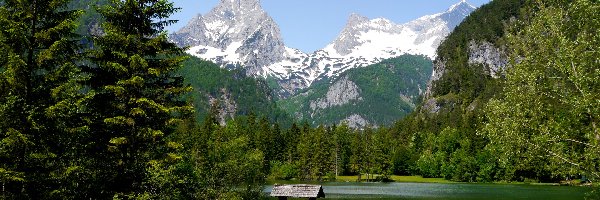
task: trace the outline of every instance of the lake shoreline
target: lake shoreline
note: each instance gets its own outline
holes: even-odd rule
[[[335,183],[429,183],[452,184],[484,184],[507,185],[526,185],[549,186],[565,186],[588,187],[593,187],[594,185],[587,183],[582,183],[578,181],[574,181],[566,183],[554,183],[532,182],[508,182],[504,181],[488,182],[460,182],[448,180],[441,178],[425,178],[421,176],[401,176],[395,175],[391,176],[387,181],[365,181],[364,179],[361,181],[357,181],[359,176],[339,176],[334,180],[328,181],[319,181],[299,180],[295,179],[287,180],[283,180],[267,179],[267,184],[273,185],[274,184],[312,184]]]
[[[327,199],[409,199],[429,200],[456,199],[479,199],[494,200],[517,199],[529,199],[562,200],[585,199],[586,194],[594,189],[590,187],[581,187],[533,184],[506,184],[484,183],[420,183],[398,182],[322,182],[301,182],[305,184],[317,184],[322,185],[324,191]],[[272,189],[273,185],[265,185],[263,192],[268,197]]]

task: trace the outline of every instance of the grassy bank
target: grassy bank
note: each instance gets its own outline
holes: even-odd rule
[[[396,182],[405,182],[426,183],[455,183],[455,182],[441,178],[424,178],[421,176],[402,176],[392,175],[390,178],[391,181]],[[358,180],[358,176],[338,176],[336,180],[336,182],[355,182]]]
[[[421,176],[400,176],[394,175],[390,177],[390,181],[395,182],[403,182],[426,183],[458,183],[453,181],[452,181],[441,178],[424,178]],[[293,180],[275,180],[271,179],[266,181],[269,183],[279,183],[284,184],[307,183],[314,183],[316,184],[321,182],[315,181],[304,181],[292,179]],[[339,176],[333,181],[323,181],[326,182],[358,182],[358,176]],[[363,176],[361,182],[368,182],[365,180],[365,176]]]
[[[425,178],[421,176],[405,176],[391,175],[389,181],[392,182],[401,182],[424,183],[467,183],[465,182],[459,182],[443,179],[445,178]],[[317,184],[331,182],[329,183],[342,182],[358,182],[358,175],[352,176],[337,176],[336,180],[330,181],[306,181],[294,179],[290,180],[280,180],[268,179],[266,183],[272,184],[276,183],[285,184],[298,184],[302,183],[311,184]],[[590,186],[592,185],[582,183],[578,180],[575,180],[568,183],[560,182],[562,183],[541,183],[529,180],[522,182],[512,182],[502,181],[487,183],[488,184],[497,184],[520,185],[546,185],[548,186],[553,185],[557,186],[559,185],[582,186]],[[366,180],[366,176],[363,175],[360,182],[370,182]],[[378,174],[374,176],[377,178]],[[377,180],[373,182],[378,182]]]

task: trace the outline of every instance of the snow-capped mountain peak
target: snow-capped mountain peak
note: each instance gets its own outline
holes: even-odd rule
[[[460,11],[464,11],[473,10],[477,8],[475,7],[470,4],[465,0],[461,0],[461,1],[451,6],[446,12],[454,12],[458,10]]]
[[[365,22],[369,21],[369,18],[365,16],[363,16],[357,13],[352,13],[350,16],[346,25],[346,27],[351,27]]]
[[[221,11],[230,11],[235,12],[230,15],[231,16],[237,16],[239,17],[241,15],[235,15],[240,13],[242,14],[246,13],[250,13],[254,11],[264,12],[261,7],[260,0],[221,0],[221,3],[216,7],[220,7],[220,9],[216,9],[216,10]]]
[[[204,16],[199,15],[191,20],[187,25],[175,33],[171,35],[170,39],[180,46],[190,46],[188,53],[226,66],[244,66],[249,75],[257,75],[264,74],[263,67],[284,60],[284,54],[286,51],[278,26],[274,21],[262,8],[259,0],[221,0],[219,4]]]

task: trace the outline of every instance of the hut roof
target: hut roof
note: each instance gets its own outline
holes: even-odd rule
[[[299,184],[297,185],[274,185],[274,186],[270,195],[270,196],[275,197],[284,197],[305,198],[314,198],[325,197],[323,190],[321,185],[313,185]]]

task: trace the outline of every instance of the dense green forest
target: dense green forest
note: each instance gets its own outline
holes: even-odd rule
[[[416,111],[386,127],[353,129],[344,124],[293,123],[271,98],[266,81],[242,76],[243,72],[223,70],[211,63],[188,57],[182,49],[169,42],[164,27],[174,23],[167,18],[178,10],[167,0],[126,0],[97,1],[99,6],[92,9],[81,8],[82,1],[59,0],[33,1],[0,0],[0,96],[0,199],[261,199],[265,179],[335,180],[337,175],[358,175],[358,179],[385,180],[391,175],[419,175],[466,182],[527,181],[555,182],[577,180],[597,186],[600,173],[600,90],[600,4],[595,0],[562,0],[540,1],[496,0],[483,6],[466,19],[440,46],[438,54],[447,67],[446,73],[433,86],[431,97],[441,108],[432,114],[418,104]],[[492,78],[481,65],[469,64],[467,44],[472,40],[483,40],[505,48],[510,65],[501,77]],[[423,64],[428,61],[405,55],[368,68],[367,73],[347,72],[362,87],[378,88],[372,77],[387,70],[404,70],[403,62]],[[218,96],[228,96],[239,105],[233,117],[223,123],[219,118],[227,99]],[[386,90],[406,83],[382,79],[384,94],[396,92]],[[101,34],[94,34],[79,23],[101,23]],[[387,110],[361,110],[387,116]],[[216,97],[217,101],[210,103],[208,96]],[[598,199],[598,193],[590,195],[590,199]]]
[[[415,166],[419,166],[421,175],[465,181],[535,181],[554,182],[578,179],[597,179],[600,162],[597,158],[598,150],[597,109],[591,109],[598,107],[598,70],[593,67],[598,57],[591,58],[596,40],[592,35],[597,36],[598,28],[593,28],[598,21],[594,16],[598,14],[598,3],[593,1],[530,1],[507,0],[490,2],[474,12],[450,34],[438,49],[438,62],[444,62],[445,72],[440,79],[432,83],[432,94],[423,101],[433,102],[439,109],[433,112],[423,105],[408,117],[399,121],[404,132],[415,134],[415,138],[428,138],[428,142]],[[480,42],[484,41],[505,49],[510,67],[498,78],[491,77],[485,65],[468,63],[470,41]],[[448,149],[437,145],[453,143]],[[589,12],[589,18],[577,17]],[[557,16],[544,15],[545,11]],[[560,47],[556,52],[550,49]]]
[[[431,112],[427,106],[422,105],[410,116],[400,121],[404,130],[429,141],[423,150],[417,165],[422,168],[421,174],[430,177],[444,177],[450,179],[464,181],[495,181],[499,180],[514,181],[522,181],[526,178],[544,181],[555,181],[544,172],[531,170],[517,171],[506,169],[494,158],[497,153],[485,148],[490,140],[478,132],[487,120],[484,111],[489,99],[502,94],[504,78],[492,78],[483,64],[469,64],[469,43],[473,41],[478,42],[484,41],[499,46],[504,45],[505,25],[512,19],[518,18],[527,7],[525,1],[519,0],[504,0],[502,1],[493,1],[481,7],[472,13],[443,41],[437,50],[438,56],[436,62],[445,66],[444,74],[438,80],[431,83],[431,93],[424,101],[434,102],[435,106],[439,108],[436,112]],[[449,145],[443,149],[438,145]]]
[[[179,169],[182,157],[177,150],[181,145],[173,139],[179,122],[191,115],[194,108],[181,98],[192,88],[183,85],[183,78],[173,75],[184,60],[183,50],[168,41],[163,29],[175,21],[161,20],[178,10],[166,1],[111,1],[109,6],[99,7],[97,11],[105,21],[102,34],[86,38],[88,42],[83,42],[83,36],[76,34],[80,17],[85,15],[83,11],[68,9],[71,2],[66,0],[51,0],[47,1],[4,1],[0,9],[0,48],[3,54],[0,59],[0,117],[0,167],[2,186],[2,199],[103,199],[164,198],[190,195],[182,181],[192,176]],[[88,49],[90,41],[95,48]]]
[[[223,69],[214,63],[190,56],[183,64],[183,68],[177,72],[184,78],[184,82],[194,88],[189,98],[193,100],[196,111],[197,120],[201,122],[209,113],[212,107],[217,109],[214,111],[226,112],[227,103],[236,108],[231,111],[231,115],[220,121],[232,120],[236,116],[242,116],[252,114],[268,117],[270,121],[278,123],[285,126],[289,126],[292,120],[286,112],[278,108],[275,97],[272,95],[271,90],[264,80],[251,77],[247,77],[243,69],[235,69],[231,70]],[[210,98],[216,99],[211,105]]]
[[[325,80],[315,83],[298,95],[288,99],[279,100],[280,107],[299,120],[307,120],[313,127],[322,124],[338,124],[346,118],[356,113],[372,124],[383,126],[388,125],[412,112],[416,104],[420,104],[420,92],[425,90],[426,85],[431,75],[432,63],[426,56],[403,55],[396,58],[388,59],[376,64],[361,68],[351,69],[339,75],[339,77]],[[333,106],[325,108],[315,108],[310,105],[322,98],[326,98],[326,94],[334,84],[342,79],[353,82],[358,89],[360,99],[354,99],[343,105]]]

